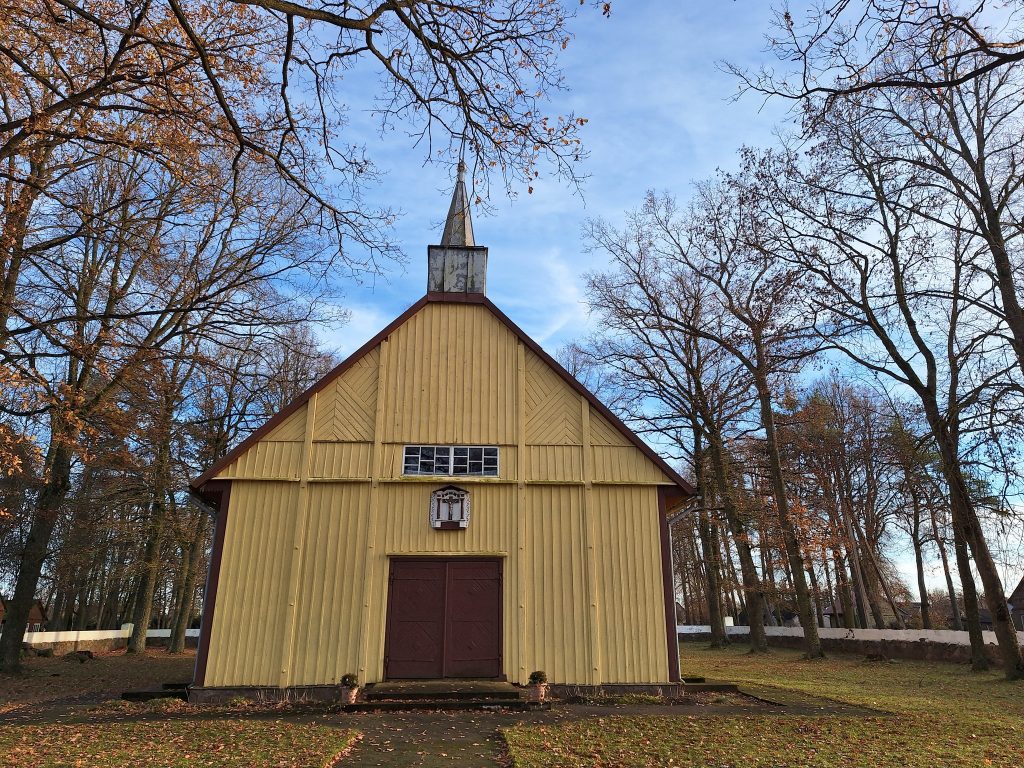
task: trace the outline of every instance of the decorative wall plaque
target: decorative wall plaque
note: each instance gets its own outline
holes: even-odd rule
[[[460,529],[468,527],[470,516],[470,495],[468,491],[455,486],[450,485],[443,488],[436,490],[431,494],[430,507],[430,525],[436,529]]]

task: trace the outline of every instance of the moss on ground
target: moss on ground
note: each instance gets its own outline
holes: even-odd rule
[[[997,673],[972,673],[966,666],[919,662],[878,663],[840,656],[814,661],[803,660],[796,651],[775,650],[767,656],[746,654],[746,645],[716,652],[688,645],[683,647],[684,673],[756,685],[771,685],[880,711],[868,716],[792,716],[775,712],[748,716],[640,716],[610,717],[542,726],[517,725],[503,731],[516,768],[548,768],[568,766],[702,766],[722,768],[813,766],[901,768],[988,766],[1018,768],[1024,764],[1024,683],[1008,683]]]
[[[199,719],[123,720],[70,725],[19,726],[0,728],[0,766],[47,768],[86,766],[90,768],[198,768],[250,768],[254,766],[273,766],[277,768],[326,768],[351,747],[358,735],[355,731],[325,725],[264,720],[236,719]]]
[[[84,664],[60,659],[29,658],[22,674],[0,676],[0,713],[9,719],[0,725],[0,768],[55,768],[60,767],[115,768],[251,768],[258,765],[279,768],[326,768],[351,747],[359,735],[354,730],[318,723],[301,723],[276,718],[270,706],[252,716],[251,707],[195,707],[171,698],[136,704],[115,699],[124,689],[152,687],[164,681],[189,680],[195,655],[172,656],[156,648],[138,657],[118,652],[100,655]]]

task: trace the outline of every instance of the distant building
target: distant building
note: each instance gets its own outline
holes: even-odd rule
[[[45,608],[40,600],[36,600],[30,610],[28,621],[25,631],[28,632],[43,631],[45,625],[48,620],[48,616]],[[6,601],[0,597],[0,627],[4,627],[6,612]]]
[[[845,614],[840,605],[826,607],[823,612],[826,627],[841,628],[845,626],[844,620]],[[899,606],[899,610],[905,624],[910,625],[915,617],[920,617],[920,602],[912,602]],[[887,602],[881,605],[882,616],[887,628],[898,628],[896,614]],[[873,617],[870,621],[870,628],[875,628]]]
[[[1019,631],[1024,631],[1024,576],[1008,598],[1012,621]]]

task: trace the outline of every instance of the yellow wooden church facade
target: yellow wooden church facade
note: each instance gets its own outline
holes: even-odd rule
[[[690,487],[488,300],[472,278],[446,282],[439,272],[426,296],[194,483],[194,492],[219,507],[195,681],[200,688],[293,688],[336,684],[350,671],[366,684],[393,677],[495,677],[523,684],[532,670],[543,669],[552,682],[584,685],[667,682],[679,679],[665,514],[686,500]],[[486,261],[486,251],[474,244],[458,186],[442,248],[449,272],[467,269],[461,255]]]

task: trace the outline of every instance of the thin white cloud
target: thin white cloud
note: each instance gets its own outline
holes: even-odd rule
[[[330,351],[342,358],[346,357],[363,345],[390,322],[394,318],[383,307],[371,305],[350,305],[345,308],[349,311],[349,322],[321,329],[319,336],[322,344]]]

